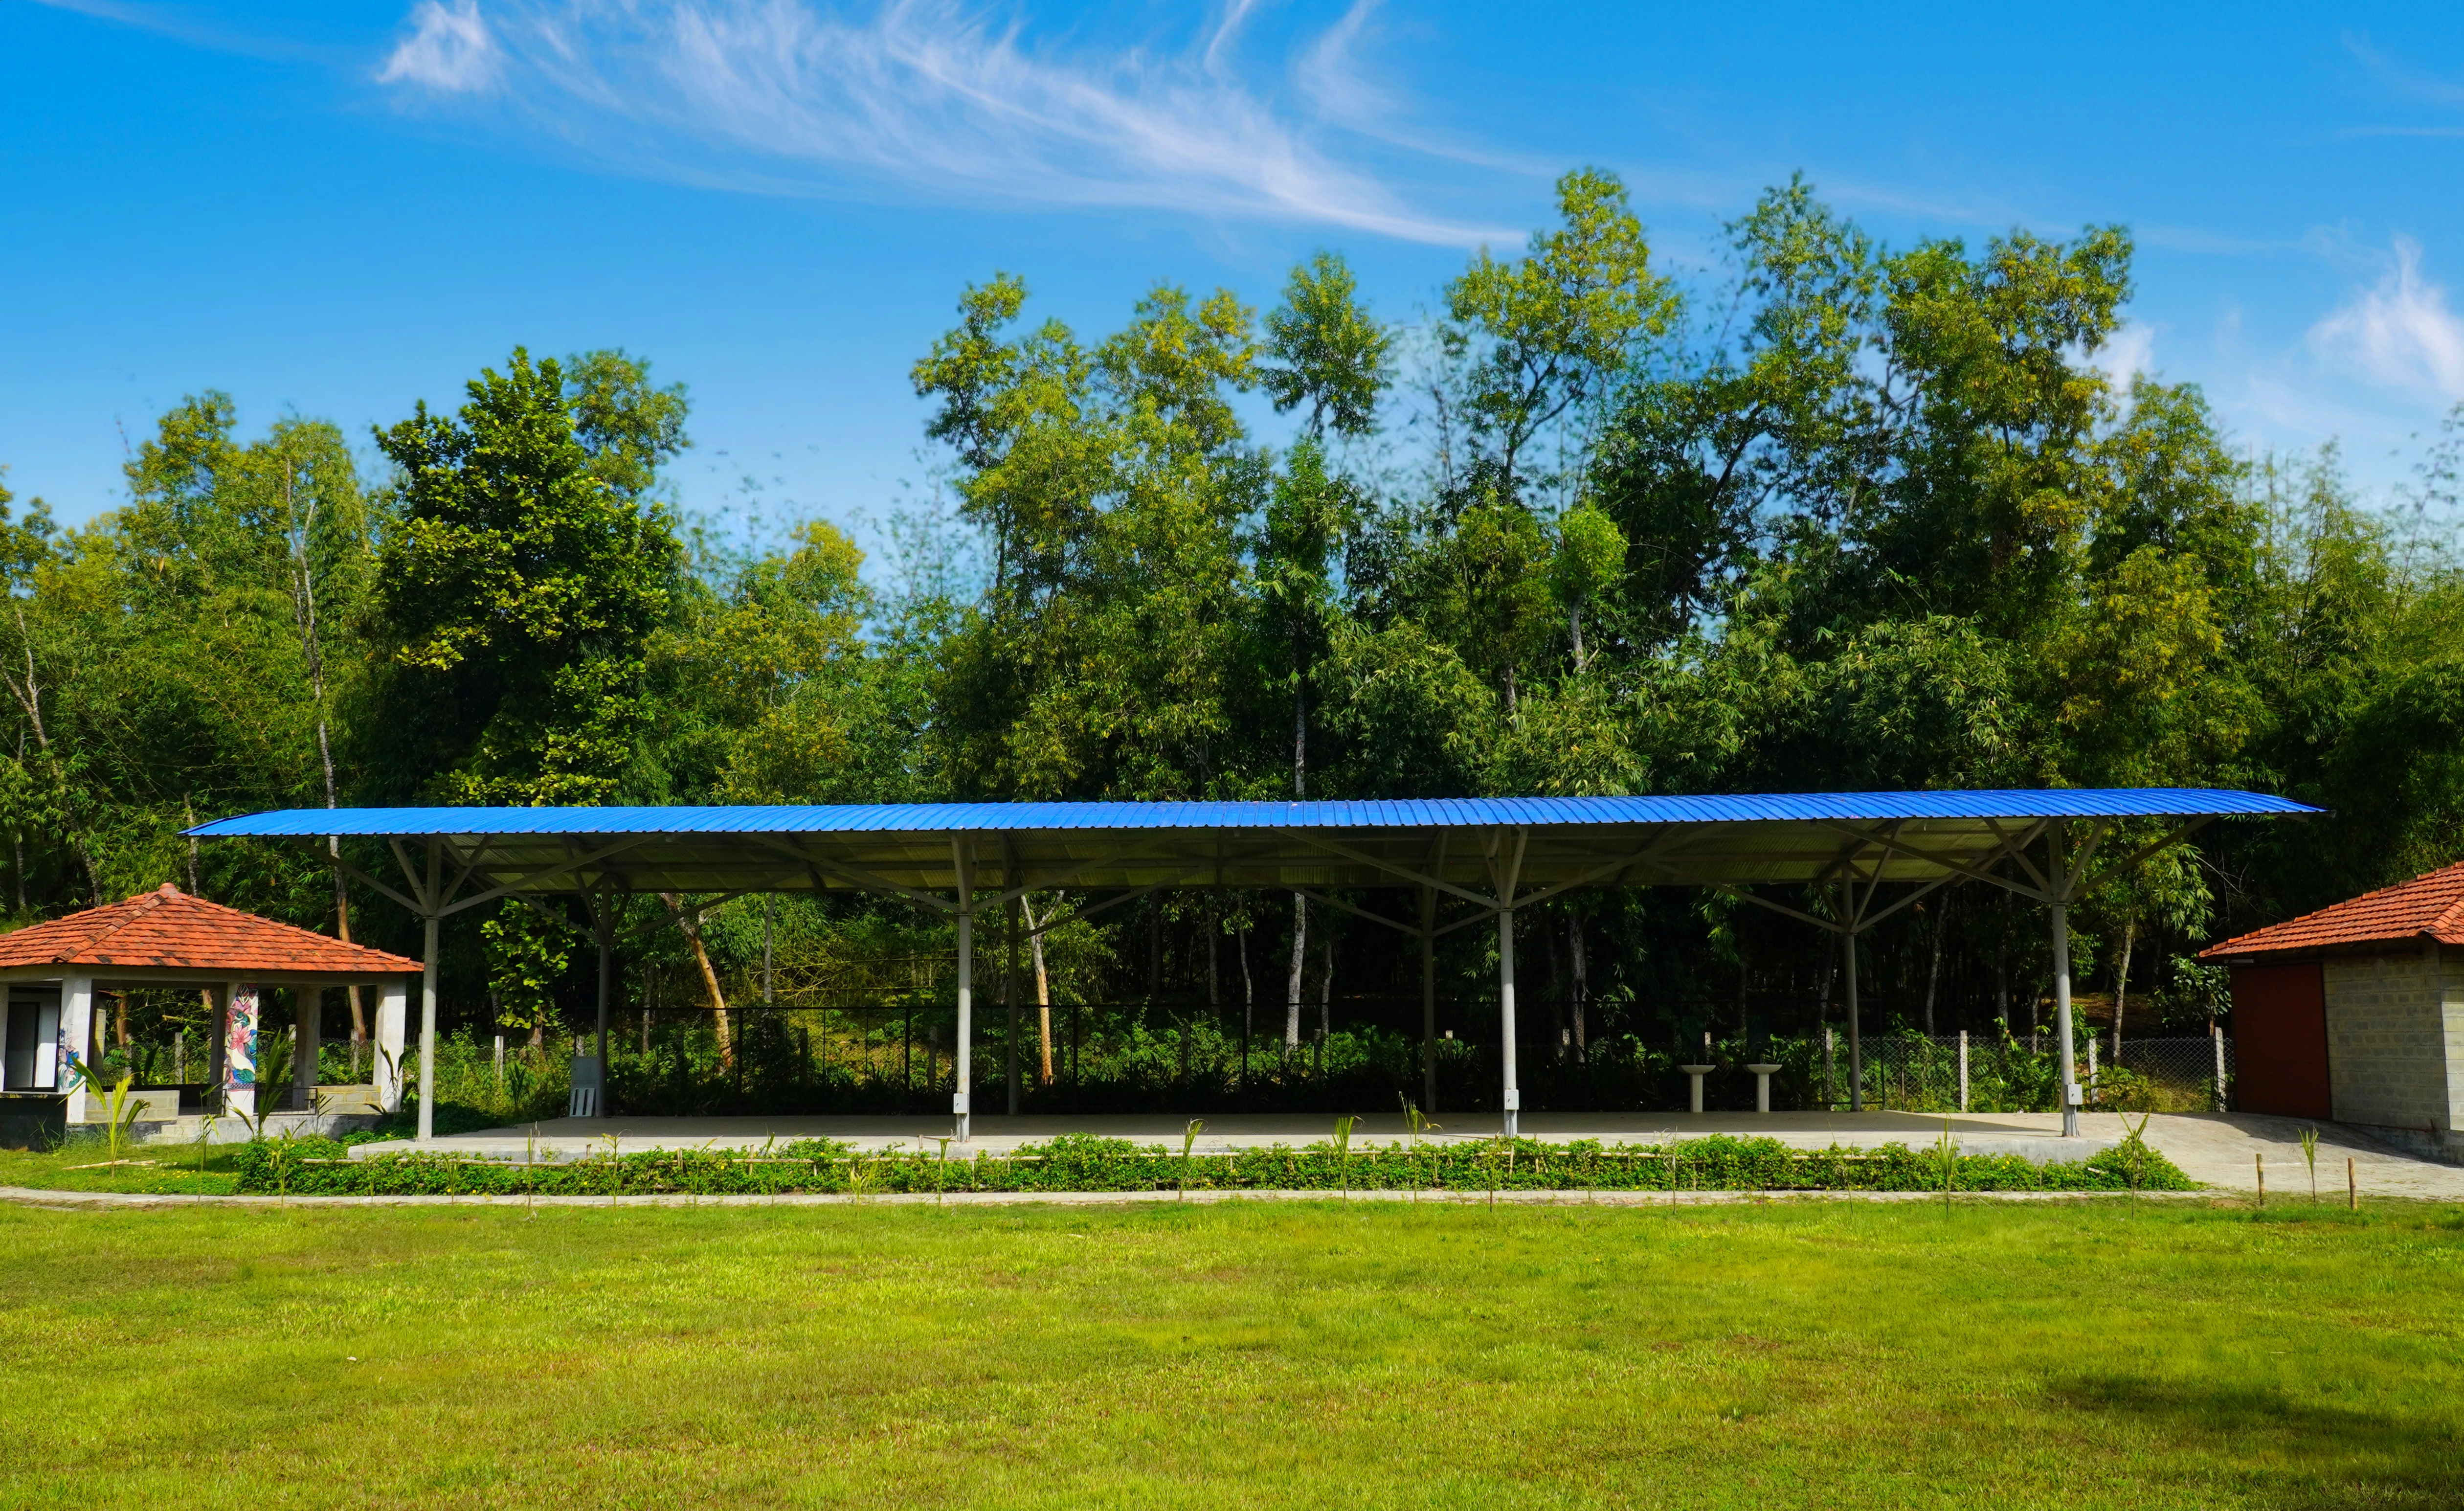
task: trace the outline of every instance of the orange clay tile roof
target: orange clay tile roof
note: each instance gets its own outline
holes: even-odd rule
[[[0,968],[55,966],[194,970],[241,980],[251,971],[325,974],[336,976],[388,976],[421,971],[420,963],[262,918],[186,895],[167,883],[151,893],[0,935]]]
[[[2444,944],[2464,944],[2464,861],[2368,894],[2212,945],[2201,952],[2201,958],[2288,952],[2372,943],[2414,943],[2427,936]]]

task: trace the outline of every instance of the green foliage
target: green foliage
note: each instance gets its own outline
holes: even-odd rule
[[[521,900],[506,900],[481,926],[489,968],[489,986],[496,1010],[496,1020],[503,1028],[524,1030],[545,1027],[554,1011],[554,988],[571,964],[571,930],[546,918]]]
[[[1526,257],[1502,263],[1484,249],[1446,291],[1450,344],[1477,355],[1468,379],[1467,403],[1476,431],[1494,444],[1506,497],[1518,500],[1518,461],[1533,436],[1571,410],[1602,397],[1607,385],[1638,356],[1640,344],[1670,330],[1680,304],[1672,283],[1650,271],[1648,244],[1619,179],[1603,169],[1570,171],[1556,182],[1560,226],[1532,235]]]
[[[355,1160],[330,1140],[253,1141],[238,1156],[239,1190],[304,1194],[744,1194],[1350,1189],[1933,1191],[2191,1189],[2191,1182],[2150,1147],[2106,1149],[2083,1162],[2038,1165],[2014,1155],[1957,1155],[1947,1167],[1940,1153],[1891,1143],[1876,1150],[1797,1150],[1770,1139],[1705,1138],[1661,1145],[1547,1144],[1531,1140],[1399,1144],[1351,1149],[1346,1129],[1333,1141],[1205,1155],[1089,1135],[1067,1135],[1002,1156],[980,1152],[957,1159],[891,1150],[862,1154],[829,1140],[796,1141],[768,1153],[728,1149],[646,1150],[538,1165],[429,1152],[372,1153]]]
[[[607,802],[620,791],[644,732],[643,682],[649,635],[670,611],[678,546],[665,513],[646,493],[658,463],[681,446],[682,391],[649,389],[643,367],[612,353],[581,359],[573,372],[517,348],[504,372],[484,368],[456,417],[432,414],[422,402],[411,418],[378,433],[379,445],[401,474],[400,517],[386,539],[374,611],[386,659],[372,723],[400,789],[453,802],[527,805]]]
[[[1329,426],[1346,437],[1372,433],[1378,398],[1391,377],[1393,337],[1356,300],[1354,277],[1340,255],[1322,251],[1291,273],[1283,304],[1266,318],[1268,364],[1259,367],[1260,379],[1279,411],[1309,407],[1308,434],[1316,440]]]
[[[2464,578],[2441,522],[2459,501],[2464,418],[2429,442],[2409,513],[2383,518],[2356,501],[2332,448],[2310,459],[2242,456],[2194,386],[2110,381],[2092,360],[2126,319],[2133,243],[2119,227],[1885,246],[1799,179],[1771,189],[1728,227],[1730,273],[1673,280],[1613,174],[1585,168],[1560,179],[1551,219],[1514,256],[1477,255],[1419,324],[1381,325],[1332,251],[1296,266],[1263,322],[1235,293],[1154,284],[1100,333],[1029,316],[1026,285],[1006,274],[962,291],[953,323],[911,369],[956,524],[902,515],[880,560],[818,520],[742,552],[671,509],[662,471],[686,445],[687,396],[617,350],[484,369],[451,413],[423,406],[378,435],[385,474],[363,479],[341,431],[294,416],[244,437],[229,396],[202,391],[164,412],[128,460],[129,502],[69,533],[0,491],[1,825],[9,833],[0,908],[29,920],[170,881],[321,929],[346,900],[369,943],[417,949],[396,908],[297,849],[182,841],[192,819],[272,807],[389,802],[878,802],[955,799],[1374,797],[2149,784],[2264,787],[2335,810],[2308,826],[2226,826],[2099,888],[2074,914],[2079,963],[2131,961],[2129,1024],[2206,1025],[2228,1004],[2196,950],[2211,939],[2445,863],[2464,850]],[[1585,940],[1588,1052],[1563,1033],[1547,1074],[1645,1100],[1675,1037],[1735,1021],[1802,1055],[1832,961],[1794,923],[1637,895],[1551,902],[1547,938]],[[1216,1001],[1290,943],[1287,907],[1235,891],[1202,905],[1169,898],[1074,922],[1067,895],[1044,960],[1055,1003],[1144,1004],[1107,1023],[1092,1088],[1182,1085],[1155,1069],[1180,1005]],[[2022,903],[1970,890],[1869,933],[1868,1036],[1935,999],[1953,1027],[2016,1020],[2046,987],[2042,922]],[[949,929],[893,904],[836,900],[778,909],[775,975],[800,1008],[947,1009]],[[448,922],[441,974],[452,1017],[553,1031],[588,1014],[587,957],[514,914]],[[699,963],[647,897],[621,904],[619,1004],[700,1005]],[[707,1030],[634,1056],[616,1090],[677,1111],[736,1097],[732,1062]],[[1408,997],[1419,964],[1399,942],[1340,924],[1332,1000]],[[1257,1078],[1292,1099],[1394,1092],[1377,1033],[1333,1035],[1327,1079]],[[757,911],[716,907],[702,931],[721,989],[740,1004],[760,946]],[[2035,1106],[2042,1060],[1996,1044],[1980,1058],[1979,1097]],[[1493,946],[1475,929],[1439,946],[1447,1001],[1483,989]],[[454,1084],[451,1104],[505,1110],[554,1095],[560,1071],[523,1062],[519,1094]],[[145,992],[134,1028],[156,1045],[194,1009]],[[1553,1011],[1574,998],[1571,953],[1531,991]],[[1288,432],[1253,431],[1261,389]],[[2107,855],[2163,837],[2125,825]]]

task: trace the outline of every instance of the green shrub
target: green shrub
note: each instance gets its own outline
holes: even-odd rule
[[[1650,1145],[1479,1141],[1352,1150],[1348,1158],[1331,1141],[1185,1157],[1177,1149],[1080,1133],[1001,1156],[985,1153],[946,1161],[904,1150],[860,1155],[833,1140],[800,1141],[769,1151],[719,1149],[649,1150],[536,1164],[422,1150],[348,1160],[343,1144],[320,1138],[256,1142],[241,1146],[237,1160],[240,1191],[298,1194],[752,1194],[973,1191],[1060,1192],[1196,1190],[1335,1190],[1340,1189],[1487,1190],[1609,1190],[1939,1191],[1946,1184],[1943,1153],[1892,1143],[1875,1150],[1797,1150],[1771,1139],[1713,1137]],[[2195,1185],[2153,1148],[2138,1143],[2076,1163],[2036,1164],[2015,1155],[1950,1155],[1949,1187],[1956,1191],[2185,1190]]]

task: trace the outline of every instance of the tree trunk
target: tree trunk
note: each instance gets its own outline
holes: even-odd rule
[[[299,634],[313,700],[318,713],[316,732],[327,810],[338,808],[338,784],[331,747],[324,679],[313,578],[307,547],[315,505],[304,519],[297,508],[293,473],[287,454],[284,458],[284,494],[287,532],[292,554],[295,625]],[[335,898],[338,939],[351,943],[346,881],[340,858],[338,837],[328,836],[329,862]],[[346,987],[352,1028],[352,1062],[355,1070],[368,1033],[360,986]]]
[[[344,944],[352,944],[345,879],[340,863],[338,838],[329,835],[329,856],[331,860],[336,902],[337,938]],[[346,989],[351,1020],[351,1054],[354,1076],[368,1036],[367,1025],[359,985],[350,985]],[[334,807],[329,767],[328,808]],[[322,726],[320,722],[320,744],[322,738]]]
[[[1033,916],[1030,898],[1021,897],[1022,914],[1030,931],[1030,946],[1037,994],[1040,1068],[1040,1084],[1048,1087],[1054,1083],[1053,1050],[1049,977],[1045,950],[1045,937],[1041,927],[1056,917],[1066,896],[1066,891],[1056,893],[1051,906],[1041,922]]]
[[[1995,952],[1995,993],[1997,1020],[2006,1036],[2011,1031],[2010,984],[2007,942],[1997,942]]]
[[[1307,901],[1297,891],[1293,896],[1293,926],[1287,988],[1287,1012],[1285,1038],[1287,1052],[1296,1049],[1301,1041],[1302,1011],[1307,938]]]
[[[1246,946],[1248,931],[1244,923],[1237,932],[1236,943],[1241,967],[1243,989],[1243,1038],[1245,1045],[1254,1031],[1254,984]]]
[[[722,1069],[733,1069],[735,1054],[726,1001],[701,938],[698,919],[687,913],[678,894],[662,892],[661,898],[678,922],[689,942],[714,1011],[719,1062]]]
[[[1326,933],[1322,952],[1322,970],[1320,984],[1320,1020],[1318,1038],[1323,1043],[1331,1034],[1331,993],[1334,971],[1335,941],[1331,926]]]
[[[1574,1056],[1578,1064],[1587,1062],[1587,1010],[1588,989],[1587,960],[1580,915],[1569,913],[1569,936],[1571,977],[1571,1015]]]
[[[27,669],[22,684],[13,674],[0,674],[0,678],[22,708],[34,734],[37,746],[60,800],[66,836],[87,871],[94,905],[104,905],[100,866],[84,829],[74,820],[75,800],[64,767],[51,743],[41,713],[41,694],[31,638],[20,603],[16,612]]]
[[[1586,660],[1582,628],[1581,606],[1577,603],[1569,607],[1573,659],[1575,672],[1579,675],[1585,670]]]
[[[1292,938],[1287,989],[1287,1011],[1285,1039],[1287,1052],[1296,1049],[1300,1042],[1307,936],[1307,902],[1302,894],[1294,891]],[[1306,799],[1306,733],[1305,696],[1296,680],[1293,769],[1295,800]],[[1299,663],[1299,650],[1295,646],[1295,665]]]
[[[1928,967],[1924,1003],[1924,1016],[1926,1033],[1930,1036],[1936,1033],[1936,1000],[1944,933],[1947,923],[1947,896],[1935,908],[1934,927],[1930,944]]]
[[[1547,959],[1547,967],[1552,989],[1551,1007],[1555,1037],[1553,1053],[1555,1062],[1562,1065],[1570,1055],[1572,1035],[1567,1011],[1572,992],[1567,972],[1562,963],[1555,932],[1544,926],[1541,935]]]
[[[2135,941],[2135,912],[2126,915],[2123,940],[2116,971],[2112,1044],[2112,1062],[2115,1067],[2121,1066],[2127,985],[2132,953]]]

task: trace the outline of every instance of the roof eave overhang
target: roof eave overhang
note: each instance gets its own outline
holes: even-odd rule
[[[385,972],[360,971],[352,972],[273,970],[244,967],[139,967],[80,963],[52,963],[0,967],[0,982],[61,982],[73,979],[89,980],[99,989],[192,988],[209,989],[231,983],[261,986],[304,987],[341,987],[394,984],[422,972],[416,964]]]

